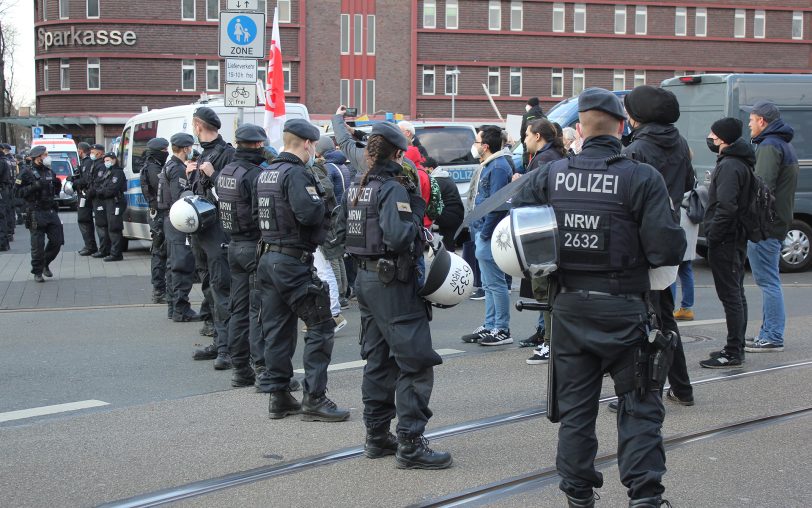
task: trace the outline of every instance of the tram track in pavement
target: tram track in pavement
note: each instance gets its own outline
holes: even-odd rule
[[[194,482],[103,504],[100,507],[131,508],[153,507],[201,496],[236,487],[250,484],[362,457],[364,447],[356,446],[327,452],[280,464],[261,467]],[[542,405],[451,425],[426,433],[426,437],[432,440],[442,439],[516,423],[546,416],[546,407]],[[730,371],[717,376],[693,381],[692,386],[729,381],[787,370],[812,366],[812,359],[797,362],[781,364],[750,371]],[[780,415],[769,417],[762,417],[700,432],[692,439],[701,439],[700,434],[717,435],[721,432],[732,432],[731,427],[746,428],[766,419],[777,419]],[[502,481],[507,485],[492,484],[488,486],[495,492],[510,488],[506,483],[518,481],[520,485],[533,484],[544,480],[545,476],[532,479],[522,477]],[[672,446],[689,441],[685,436],[674,436]],[[552,473],[545,469],[526,476],[550,475],[556,470],[552,467]],[[602,404],[616,400],[617,396],[606,396],[598,401]],[[461,496],[472,499],[478,495],[465,491]],[[602,457],[610,466],[613,455]],[[812,407],[800,411],[812,412]]]

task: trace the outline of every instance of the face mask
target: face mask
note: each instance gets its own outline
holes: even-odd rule
[[[108,169],[112,168],[114,164],[111,162],[105,162],[104,164],[107,169]]]
[[[90,157],[91,160],[93,161],[97,160],[97,156],[95,154],[91,154]]]
[[[315,163],[315,156],[314,154],[310,154],[310,158],[309,159],[305,164],[305,165],[308,169],[313,167],[313,166]]]
[[[479,160],[481,156],[477,147],[477,145],[472,145],[471,148],[471,154],[475,159]]]
[[[526,105],[525,108],[527,112],[529,112],[531,108],[531,106],[530,105]]]
[[[706,142],[708,147],[710,151],[716,154],[720,153],[719,152],[720,146],[718,146],[714,144],[714,140],[711,138],[706,138]]]
[[[42,161],[43,165],[47,167],[51,167],[52,161],[52,157],[50,156],[46,156]]]
[[[193,159],[194,155],[193,151],[191,149],[186,155],[186,159],[190,161]]]
[[[632,141],[633,137],[632,133],[628,133],[630,134],[625,134],[621,136],[621,142],[624,147],[630,145]]]

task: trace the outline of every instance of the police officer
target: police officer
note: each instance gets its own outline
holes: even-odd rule
[[[86,256],[94,254],[98,250],[97,246],[93,220],[93,205],[92,200],[88,195],[88,190],[92,184],[94,160],[91,155],[91,148],[89,144],[81,141],[77,146],[79,157],[79,166],[75,171],[72,180],[73,188],[77,195],[77,219],[78,225],[84,244],[83,248],[77,253],[81,256]]]
[[[108,232],[107,216],[102,197],[96,200],[99,183],[106,177],[109,172],[104,163],[104,146],[100,144],[91,145],[90,157],[93,162],[92,169],[92,175],[87,193],[91,201],[93,213],[93,221],[98,239],[98,250],[90,256],[96,258],[104,258],[110,255],[110,238]]]
[[[9,242],[13,241],[14,227],[13,219],[9,225],[8,217],[13,217],[13,200],[12,191],[14,179],[12,163],[8,156],[11,146],[4,143],[0,145],[0,251],[6,251],[10,249]]]
[[[104,155],[103,163],[106,170],[101,178],[97,179],[95,183],[96,188],[97,206],[102,205],[104,210],[110,247],[110,254],[102,259],[106,262],[122,261],[123,237],[123,219],[127,204],[126,200],[127,182],[126,177],[113,152]]]
[[[193,273],[195,269],[195,260],[186,234],[176,229],[171,223],[168,211],[173,203],[179,199],[182,193],[190,189],[186,174],[187,162],[192,159],[194,139],[191,135],[184,133],[177,133],[170,138],[172,154],[159,175],[156,208],[164,212],[164,221],[163,230],[166,238],[168,255],[166,297],[168,308],[168,317],[176,322],[200,321],[200,316],[190,308],[189,293],[193,284]]]
[[[149,222],[152,241],[151,250],[151,281],[153,288],[152,303],[165,303],[167,250],[165,237],[163,229],[164,210],[157,210],[158,177],[168,157],[168,150],[169,142],[163,138],[154,138],[147,142],[146,149],[143,155],[143,163],[140,170],[140,180],[142,193],[149,206]]]
[[[367,159],[372,165],[359,181],[354,183],[345,195],[346,250],[356,260],[359,270],[355,283],[362,320],[361,357],[367,360],[362,386],[366,432],[365,453],[370,459],[396,454],[397,467],[412,469],[441,469],[452,464],[450,453],[432,451],[422,433],[432,413],[428,405],[433,386],[433,367],[443,362],[432,347],[426,303],[417,295],[418,287],[415,261],[422,252],[421,233],[426,203],[402,171],[402,157],[409,144],[407,138],[392,123],[380,123],[373,126],[366,149]],[[390,432],[390,420],[398,416],[397,439]]]
[[[656,381],[645,382],[653,373],[641,372],[635,363],[636,351],[645,351],[646,359],[651,349],[640,349],[647,341],[648,311],[644,296],[649,289],[649,267],[679,265],[686,246],[685,238],[670,204],[663,177],[653,167],[620,156],[625,114],[619,99],[609,91],[592,87],[579,95],[579,132],[585,140],[581,154],[542,167],[528,176],[528,182],[513,200],[513,204],[552,204],[559,224],[560,265],[556,275],[561,292],[555,297],[551,343],[553,397],[551,417],[560,417],[557,469],[562,478],[559,488],[566,493],[570,507],[594,507],[593,488],[602,487],[603,479],[593,466],[598,444],[594,431],[603,372],[611,373],[619,399],[618,426],[618,462],[621,480],[628,490],[631,507],[659,507],[664,489],[661,480],[666,468],[661,432],[664,413],[661,392],[667,371],[659,370]]]
[[[55,199],[61,189],[61,182],[50,169],[51,159],[45,147],[40,145],[33,148],[30,153],[32,165],[19,175],[15,182],[19,187],[20,194],[26,202],[27,210],[27,222],[26,227],[30,230],[31,246],[31,257],[32,273],[36,282],[44,282],[43,275],[47,277],[54,277],[48,266],[57,256],[64,241],[63,227],[58,215],[58,205]],[[48,240],[46,246],[45,241],[46,235]]]
[[[265,161],[263,144],[267,136],[263,128],[250,124],[244,124],[235,131],[237,149],[233,161],[221,170],[215,183],[220,219],[223,229],[231,238],[228,249],[228,261],[231,274],[230,317],[228,328],[229,346],[233,367],[232,387],[252,386],[255,381],[255,372],[249,361],[254,359],[254,369],[265,369],[264,350],[258,321],[259,311],[259,300],[255,283],[256,277],[257,245],[261,236],[259,225],[252,209],[252,200],[256,187],[257,178],[261,170],[260,165]]]
[[[326,395],[327,383],[327,370],[332,354],[335,323],[332,319],[328,286],[317,277],[313,263],[313,252],[324,240],[330,221],[330,212],[324,205],[322,188],[311,169],[315,161],[315,144],[320,138],[319,129],[303,119],[293,119],[286,122],[283,131],[284,150],[271,165],[259,175],[254,203],[262,236],[262,254],[257,269],[258,288],[261,296],[260,317],[264,335],[266,371],[263,376],[270,392],[269,415],[273,420],[301,412],[304,421],[343,421],[349,417],[349,411],[339,409]],[[303,320],[307,327],[303,357],[305,373],[303,398],[301,404],[289,393],[289,384],[293,374],[292,358],[297,340],[297,317]]]

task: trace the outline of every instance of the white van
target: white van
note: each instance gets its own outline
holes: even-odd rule
[[[225,141],[234,145],[234,134],[237,128],[238,112],[236,108],[225,107],[221,96],[205,102],[154,110],[136,115],[127,121],[122,134],[118,154],[128,181],[128,189],[127,193],[128,207],[124,217],[124,238],[151,240],[148,222],[148,204],[142,195],[139,171],[143,153],[149,140],[159,137],[169,140],[171,136],[179,132],[192,133],[192,120],[194,111],[200,107],[205,106],[215,110],[221,121],[220,133]],[[265,112],[264,107],[244,108],[243,123],[263,125]],[[299,118],[310,119],[306,105],[295,103],[286,103],[286,119]],[[202,151],[199,146],[194,147]]]
[[[46,134],[41,137],[33,139],[31,143],[31,147],[44,146],[53,159],[69,160],[73,168],[79,167],[79,162],[77,146],[73,139],[64,134]]]

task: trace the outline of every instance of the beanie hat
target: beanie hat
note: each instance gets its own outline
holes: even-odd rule
[[[528,99],[527,104],[531,106],[532,107],[538,106],[540,103],[539,98],[537,97],[532,97]]]
[[[742,121],[737,118],[727,117],[718,120],[712,124],[711,131],[726,144],[731,144],[742,136]]]
[[[653,122],[665,124],[675,123],[679,119],[680,113],[678,100],[674,94],[667,90],[647,85],[635,87],[624,99],[624,105],[630,117],[641,123],[648,123]]]

